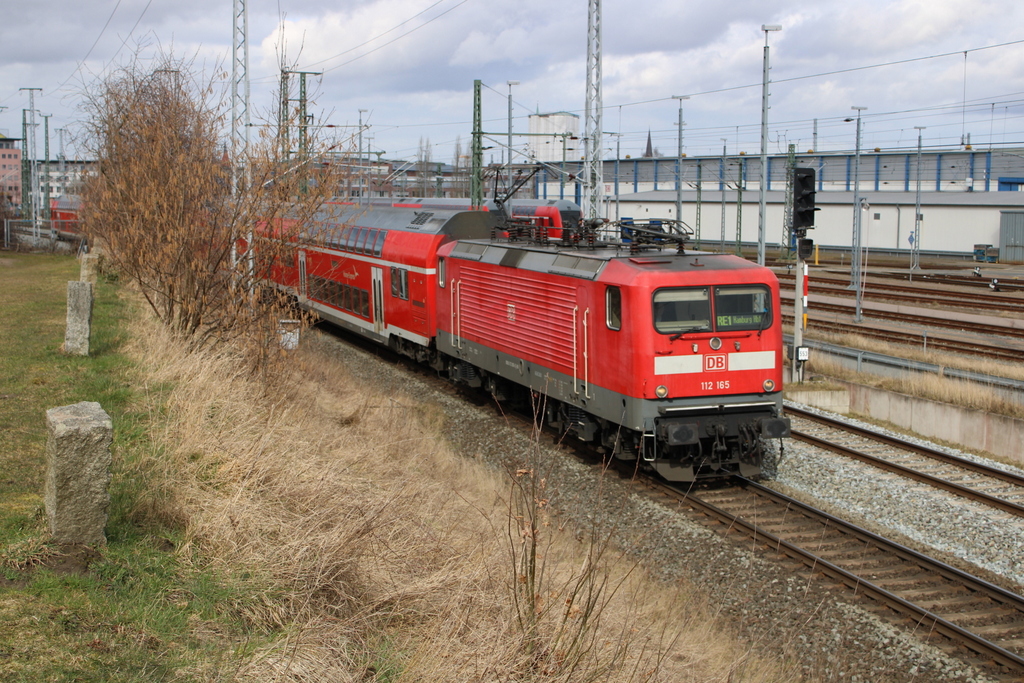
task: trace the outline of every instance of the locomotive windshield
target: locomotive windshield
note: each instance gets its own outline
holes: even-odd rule
[[[674,333],[710,330],[711,313],[708,288],[687,288],[685,289],[662,289],[654,293],[654,318],[656,330],[662,333]]]
[[[772,325],[771,301],[769,287],[762,285],[716,286],[711,293],[711,288],[683,288],[663,289],[656,291],[653,298],[654,322],[657,331],[664,334],[675,334],[715,330],[719,332],[728,331],[761,330]]]
[[[714,300],[715,316],[715,326],[717,331],[759,330],[771,326],[770,295],[768,288],[762,285],[716,287]]]

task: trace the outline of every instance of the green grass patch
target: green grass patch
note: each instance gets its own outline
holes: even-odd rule
[[[147,436],[151,419],[159,419],[159,407],[152,412],[134,389],[136,370],[121,349],[130,332],[128,307],[115,283],[101,281],[96,286],[89,357],[63,355],[67,281],[79,278],[79,263],[69,256],[4,253],[0,254],[0,310],[5,311],[0,331],[0,681],[150,681],[218,678],[233,667],[240,650],[250,651],[267,636],[245,618],[245,607],[259,591],[251,582],[213,571],[198,557],[182,557],[176,549],[184,531],[135,513],[137,495],[151,484],[134,464],[137,456],[152,447]],[[98,548],[59,548],[49,541],[43,504],[47,409],[83,401],[98,401],[111,417],[115,428],[113,480],[106,546]]]

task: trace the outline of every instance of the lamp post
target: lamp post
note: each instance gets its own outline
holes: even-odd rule
[[[689,96],[683,95],[672,97],[679,101],[678,116],[677,146],[676,191],[676,220],[680,222],[680,230],[681,228],[682,192],[682,174],[683,152],[683,101],[689,99]]]
[[[854,176],[854,219],[852,239],[853,255],[851,277],[851,287],[856,290],[856,296],[857,304],[854,322],[861,323],[861,310],[860,305],[863,286],[863,275],[861,270],[862,248],[861,242],[862,214],[859,179],[861,134],[861,113],[868,107],[854,106],[850,108],[857,111],[856,124],[856,138]]]
[[[918,138],[916,168],[916,193],[914,230],[911,247],[911,253],[912,251],[909,279],[912,280],[913,271],[920,268],[919,257],[921,230],[921,168],[922,146],[922,131],[926,128],[922,126],[913,127],[918,131]]]
[[[759,201],[758,240],[758,256],[757,261],[760,266],[765,264],[765,228],[767,169],[767,142],[768,128],[767,119],[769,94],[768,90],[769,74],[769,47],[768,36],[769,32],[780,31],[782,27],[778,25],[762,25],[761,29],[765,35],[765,42],[763,52],[762,106],[761,119]]]
[[[363,142],[363,126],[362,115],[368,111],[367,109],[358,109],[359,114],[358,137],[358,151],[357,164],[359,183],[359,191],[360,203],[363,203],[363,180],[364,182],[362,166]]]
[[[619,165],[621,154],[621,139],[622,133],[609,133],[616,137],[614,177],[615,207],[616,205],[615,216],[617,222],[620,218],[620,198],[619,175]]]
[[[507,172],[510,176],[511,172],[510,168],[512,161],[512,109],[513,105],[512,100],[512,86],[521,84],[519,81],[508,80],[507,83],[509,91],[508,98],[508,120],[507,147],[508,153],[507,157],[508,161],[507,166]],[[508,181],[511,185],[511,180]]]
[[[723,149],[720,166],[721,213],[721,224],[720,251],[725,254],[725,223],[726,223],[725,170],[727,146],[728,138],[722,138],[723,145]]]

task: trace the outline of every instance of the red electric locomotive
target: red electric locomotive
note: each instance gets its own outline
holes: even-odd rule
[[[570,231],[554,241],[547,232],[496,224],[494,212],[372,206],[332,208],[333,214],[321,229],[321,246],[310,246],[300,251],[294,284],[306,308],[448,373],[455,380],[486,388],[500,399],[543,403],[546,422],[625,459],[637,459],[671,481],[686,481],[729,474],[760,475],[765,441],[789,435],[789,420],[782,415],[782,332],[777,279],[770,270],[727,254],[684,253],[678,240],[658,227],[630,225],[630,244],[599,242],[593,232]],[[540,238],[534,241],[519,238],[528,233]]]

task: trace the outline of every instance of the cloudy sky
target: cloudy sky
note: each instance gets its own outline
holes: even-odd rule
[[[1024,144],[1024,4],[1018,0],[821,0],[812,3],[781,0],[735,0],[719,3],[672,0],[603,0],[604,131],[620,132],[621,156],[642,154],[649,133],[662,154],[675,155],[678,95],[685,95],[685,153],[695,155],[759,151],[764,24],[780,24],[784,30],[770,34],[772,73],[769,152],[784,152],[790,142],[802,151],[814,147],[822,151],[854,149],[853,105],[864,106],[864,148],[915,148],[918,126],[924,126],[925,147],[957,147],[968,137],[975,148]],[[471,131],[473,79],[483,80],[484,130],[503,135],[506,129],[508,80],[520,81],[512,89],[514,130],[526,131],[529,113],[567,111],[582,114],[585,95],[587,0],[248,0],[253,121],[267,120],[274,109],[280,66],[324,73],[308,77],[318,123],[335,125],[330,134],[344,136],[365,108],[365,142],[389,158],[415,158],[422,140],[431,142],[433,159],[450,161],[459,138],[465,152]],[[83,95],[102,77],[134,57],[148,63],[160,51],[192,60],[199,79],[230,71],[232,0],[32,0],[6,3],[0,34],[0,108],[0,132],[20,138],[22,113],[30,104],[26,88],[37,88],[35,108],[50,118],[52,157],[58,154],[57,128],[67,129],[67,156],[74,156]],[[606,136],[604,146],[614,149],[617,139]]]

